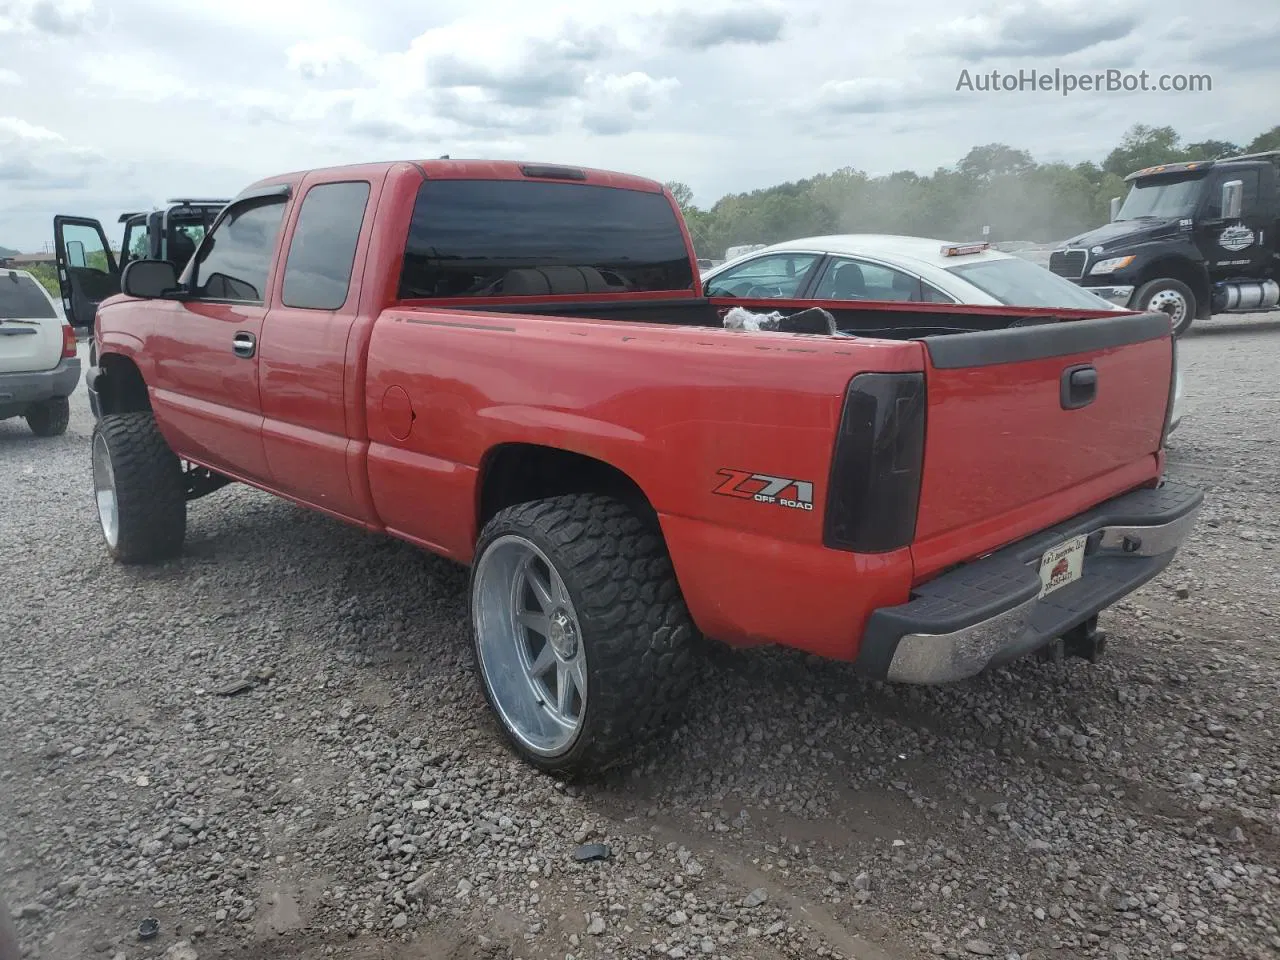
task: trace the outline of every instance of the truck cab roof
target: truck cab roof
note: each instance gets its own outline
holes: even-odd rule
[[[661,182],[649,178],[594,168],[541,162],[434,158],[424,160],[392,161],[364,164],[340,165],[296,171],[262,179],[246,187],[234,200],[245,199],[269,187],[299,183],[304,179],[325,180],[337,175],[349,176],[357,172],[364,176],[373,176],[398,168],[415,168],[428,179],[456,180],[531,180],[558,181],[658,193],[665,189]]]
[[[1157,175],[1174,175],[1190,173],[1201,173],[1217,167],[1252,166],[1266,162],[1280,167],[1280,150],[1208,160],[1176,162],[1150,166],[1132,172],[1125,177],[1126,182]]]

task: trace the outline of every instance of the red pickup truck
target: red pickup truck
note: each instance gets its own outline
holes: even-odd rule
[[[1200,490],[1163,480],[1163,443],[1171,406],[1174,343],[1164,314],[1031,310],[916,303],[828,302],[827,327],[812,328],[812,302],[706,299],[680,210],[660,183],[615,173],[549,165],[440,159],[316,170],[269,178],[248,188],[222,211],[180,278],[167,261],[133,260],[96,316],[96,363],[87,375],[97,420],[92,443],[93,482],[107,550],[120,562],[159,562],[181,552],[187,501],[236,480],[469,565],[473,647],[481,686],[509,741],[524,759],[548,771],[583,772],[615,764],[661,729],[688,689],[701,637],[739,646],[775,643],[849,661],[871,676],[909,684],[957,681],[1030,652],[1097,651],[1096,615],[1168,566],[1202,503]],[[724,313],[735,305],[780,312],[779,330],[727,328]]]

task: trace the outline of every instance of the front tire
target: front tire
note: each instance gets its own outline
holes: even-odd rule
[[[30,406],[25,414],[25,419],[32,432],[38,437],[52,437],[64,434],[68,427],[70,415],[69,397],[55,397]]]
[[[1143,312],[1163,312],[1169,315],[1173,337],[1181,336],[1191,325],[1195,318],[1198,307],[1197,300],[1192,290],[1184,282],[1171,278],[1160,278],[1144,284],[1137,292],[1134,301],[1136,310]]]
[[[580,493],[524,503],[500,511],[482,530],[471,571],[470,586],[474,662],[484,694],[508,741],[522,759],[541,770],[571,776],[598,773],[625,761],[678,716],[694,677],[692,647],[697,633],[682,598],[662,536],[625,504],[608,496]]]
[[[100,524],[109,554],[118,562],[128,564],[158,563],[180,554],[186,529],[186,494],[181,465],[157,428],[151,412],[106,415],[96,423],[92,438],[92,465],[95,497]]]

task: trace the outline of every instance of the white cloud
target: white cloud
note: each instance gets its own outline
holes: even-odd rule
[[[8,139],[11,143],[15,141],[63,141],[63,137],[54,131],[31,123],[22,118],[11,116],[0,116],[0,138]]]
[[[641,71],[634,71],[623,75],[611,74],[596,74],[588,77],[585,84],[582,124],[588,131],[600,134],[614,134],[628,131],[669,103],[681,83],[675,78],[654,78]]]
[[[930,88],[916,78],[904,79],[889,77],[860,77],[846,80],[828,81],[819,88],[816,97],[809,103],[825,114],[875,114],[900,109],[913,103],[937,102],[943,94],[937,87]]]
[[[41,33],[64,36],[77,34],[88,28],[95,18],[96,10],[94,0],[7,0],[0,8],[0,33]]]
[[[89,54],[78,59],[77,66],[86,88],[109,90],[112,96],[124,99],[157,103],[168,100],[199,97],[203,94],[193,85],[178,75],[161,60],[143,60],[125,53],[108,52]]]
[[[666,26],[667,20],[618,20],[566,7],[557,9],[540,8],[497,19],[489,15],[473,14],[421,32],[400,49],[379,53],[361,41],[348,36],[303,40],[286,50],[285,64],[303,85],[302,92],[250,98],[248,102],[296,122],[336,121],[348,132],[399,140],[415,138],[481,139],[563,131],[569,122],[601,135],[624,132],[651,115],[680,83],[675,77],[656,77],[638,68],[615,73],[610,66],[636,58],[646,36]]]
[[[367,69],[376,63],[377,55],[358,40],[348,36],[341,36],[301,41],[286,50],[286,61],[289,69],[308,79],[320,79],[346,67],[355,67],[362,70]]]
[[[12,70],[5,68],[0,68],[0,85],[22,86],[24,82],[21,76]]]
[[[1127,36],[1135,31],[1143,21],[1133,0],[1114,0],[1105,4],[1093,3],[1064,4],[1053,0],[1022,0],[990,7],[987,11],[971,13],[937,23],[918,32],[926,46],[938,52],[972,60],[982,60],[993,57],[1062,57]]]

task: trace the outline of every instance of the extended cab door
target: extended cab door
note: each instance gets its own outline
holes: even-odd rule
[[[55,251],[60,290],[67,322],[79,332],[93,331],[98,305],[105,299],[120,292],[120,271],[100,222],[96,219],[59,215],[54,218]]]
[[[153,320],[144,350],[153,358],[152,397],[156,415],[173,446],[182,456],[239,479],[270,486],[270,472],[263,447],[258,349],[289,196],[287,184],[255,192],[228,207],[201,245],[181,279],[186,295],[178,299],[149,301]]]
[[[363,410],[362,358],[374,312],[361,313],[361,294],[365,257],[385,171],[355,167],[344,170],[341,181],[308,176],[298,187],[294,218],[286,232],[283,272],[273,293],[260,352],[264,447],[276,490],[335,515],[371,525],[378,522],[368,490],[364,455],[369,446],[358,410]]]

